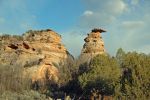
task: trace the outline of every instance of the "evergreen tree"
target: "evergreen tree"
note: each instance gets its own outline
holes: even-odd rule
[[[117,51],[116,56],[116,58],[119,64],[122,66],[125,55],[125,53],[123,49],[121,48],[120,47]]]
[[[122,68],[122,75],[120,83],[121,83],[121,94],[122,92],[121,98],[129,99],[133,99],[140,100],[138,99],[146,100],[150,99],[150,76],[149,78],[150,74],[149,72],[150,68],[150,57],[144,54],[139,54],[135,52],[130,52],[128,53],[127,53],[123,59],[123,62],[121,66]]]
[[[119,67],[115,58],[111,58],[110,56],[103,55],[99,55],[97,56],[91,60],[90,65],[90,69],[89,71],[84,73],[78,78],[81,86],[84,92],[89,93],[93,88],[101,92],[100,93],[100,94],[105,95],[111,95],[115,94],[115,87],[118,81],[120,75],[120,71]]]

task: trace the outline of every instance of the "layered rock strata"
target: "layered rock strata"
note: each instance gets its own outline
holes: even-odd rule
[[[83,46],[83,48],[81,52],[80,59],[79,57],[80,61],[84,62],[88,61],[93,57],[99,54],[104,54],[105,53],[104,42],[102,39],[101,33],[103,32],[107,32],[105,30],[101,29],[94,29],[89,33],[88,33],[86,38],[84,39],[85,43]]]
[[[57,33],[49,29],[45,30],[39,31],[33,31],[31,30],[27,32],[21,36],[16,37],[6,36],[0,37],[1,48],[0,49],[0,62],[4,64],[15,65],[20,65],[24,67],[24,71],[23,75],[29,77],[31,77],[33,82],[46,80],[46,75],[48,78],[48,80],[52,80],[55,82],[57,82],[59,78],[59,67],[66,63],[68,59],[73,62],[73,58],[69,53],[65,47],[61,42],[61,36]]]

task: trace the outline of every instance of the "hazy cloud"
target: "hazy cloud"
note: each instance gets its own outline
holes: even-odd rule
[[[87,9],[90,9],[83,12],[83,16],[81,17],[79,25],[82,27],[91,28],[91,27],[106,26],[107,24],[111,24],[120,14],[127,10],[127,5],[121,0],[104,0],[106,1],[98,0],[83,0],[85,4],[85,7],[87,7]]]
[[[3,24],[5,21],[6,20],[2,17],[0,17],[0,24]]]
[[[114,14],[118,14],[122,13],[127,10],[127,5],[121,0],[117,0],[111,1],[113,0],[109,1],[111,0],[106,0],[107,2],[106,1],[106,6],[105,6],[107,11],[110,12],[110,13],[116,15]]]
[[[136,30],[140,28],[143,28],[144,24],[145,24],[144,21],[123,21],[122,23],[122,27],[127,30]]]
[[[144,17],[140,20],[136,21],[131,20],[133,21],[129,20],[131,21],[123,21],[121,27],[118,29],[122,30],[120,34],[123,34],[120,36],[119,34],[120,39],[120,40],[117,41],[121,43],[121,47],[122,47],[129,51],[137,51],[142,52],[149,53],[149,50],[147,50],[150,45],[149,39],[150,35],[149,31],[148,31],[149,29],[147,25],[149,23]],[[116,33],[118,34],[120,33]]]
[[[138,52],[143,52],[149,54],[150,54],[150,50],[149,52],[150,48],[150,45],[144,45],[137,49]]]
[[[133,5],[137,5],[139,2],[139,0],[131,0],[131,4]]]
[[[80,31],[76,30],[69,30],[66,32],[61,32],[63,33],[62,36],[62,40],[65,45],[65,46],[69,51],[70,53],[76,57],[81,53],[81,49],[82,49],[84,42],[84,38],[87,36]]]

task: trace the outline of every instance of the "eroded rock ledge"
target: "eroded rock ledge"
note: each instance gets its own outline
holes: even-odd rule
[[[25,33],[21,36],[6,36],[8,35],[2,36],[0,38],[1,47],[0,50],[1,51],[0,58],[0,62],[4,64],[17,65],[17,64],[23,66],[24,68],[24,76],[31,77],[33,83],[34,82],[40,81],[43,82],[49,80],[56,82],[59,80],[59,69],[58,67],[62,66],[69,61],[73,62],[73,56],[70,54],[62,43],[61,40],[61,36],[57,33],[50,29],[46,29],[48,30],[35,31],[31,30]]]

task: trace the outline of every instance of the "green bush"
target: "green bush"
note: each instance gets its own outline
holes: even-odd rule
[[[124,53],[122,52],[117,52],[120,53],[116,55],[122,55],[118,58],[123,60],[118,60],[119,63],[122,70],[122,76],[120,82],[120,86],[119,84],[120,91],[117,92],[120,92],[120,96],[118,96],[118,98],[133,99],[149,100],[150,98],[150,72],[149,74],[150,68],[150,56],[149,56],[145,54],[139,54],[135,52]]]
[[[90,70],[86,72],[79,76],[79,81],[82,88],[85,93],[90,93],[90,91],[94,88],[98,90],[99,90],[102,95],[111,95],[115,94],[115,87],[117,83],[120,76],[120,69],[117,63],[116,59],[110,57],[105,55],[99,55],[95,57],[91,60],[90,65]]]

